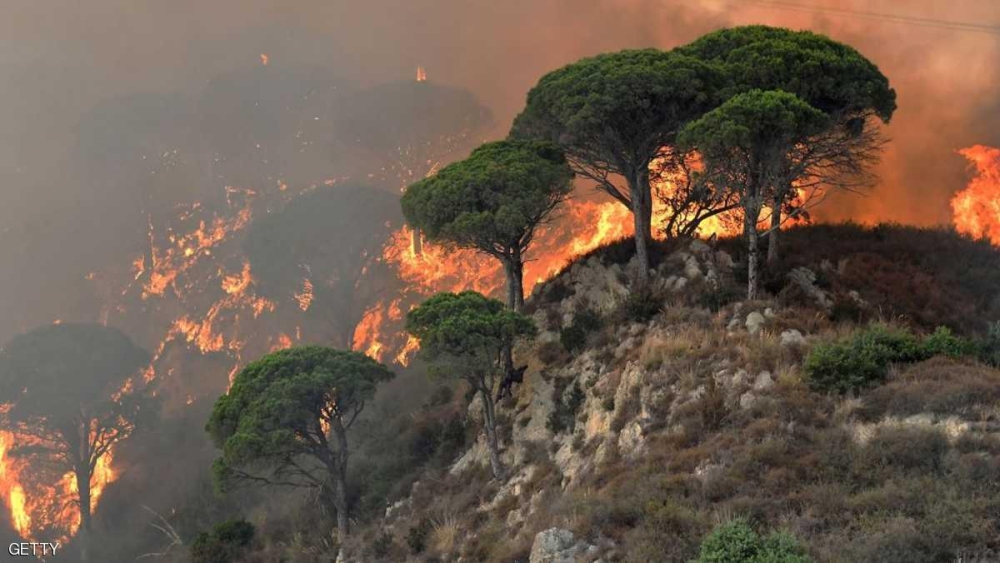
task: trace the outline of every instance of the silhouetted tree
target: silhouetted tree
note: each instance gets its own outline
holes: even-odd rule
[[[109,454],[113,447],[133,434],[150,400],[140,369],[148,363],[149,355],[118,330],[99,325],[79,324],[58,324],[40,328],[12,339],[0,352],[0,403],[9,405],[0,417],[3,429],[14,434],[18,446],[9,453],[19,456],[27,456],[35,462],[34,467],[53,469],[58,476],[72,471],[76,480],[80,522],[79,540],[83,559],[87,557],[87,544],[92,530],[91,513],[91,490],[94,473],[101,459]]]
[[[244,244],[261,292],[273,300],[291,302],[296,293],[301,294],[306,279],[313,286],[313,299],[307,312],[315,318],[333,324],[335,334],[331,341],[343,348],[351,348],[355,327],[369,306],[393,288],[395,281],[382,258],[383,248],[394,228],[402,222],[397,197],[382,191],[360,186],[337,185],[330,187],[319,187],[314,192],[298,197],[281,210],[263,217],[251,224]]]
[[[342,543],[349,533],[346,482],[349,453],[347,432],[375,393],[378,384],[392,379],[395,375],[387,367],[362,354],[317,346],[303,346],[275,352],[249,364],[238,373],[229,392],[216,402],[206,428],[222,454],[213,465],[213,476],[221,489],[240,484],[280,485],[318,490],[323,501],[335,510],[338,535]]]

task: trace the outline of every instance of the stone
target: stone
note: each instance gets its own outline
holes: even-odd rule
[[[741,396],[739,402],[741,409],[749,409],[756,403],[757,398],[752,391],[748,391]]]
[[[753,387],[756,391],[761,391],[769,389],[774,386],[774,382],[771,373],[768,371],[762,371],[756,378]]]
[[[768,319],[773,319],[776,315],[772,307],[767,307],[764,312],[764,316]]]
[[[536,534],[529,556],[529,563],[574,563],[580,560],[582,556],[594,556],[598,552],[597,548],[582,541],[577,541],[574,535],[571,531],[559,528],[551,528]]]
[[[806,295],[812,299],[820,306],[825,309],[832,309],[833,303],[827,293],[815,285],[817,277],[813,271],[804,267],[799,267],[789,272],[788,277],[791,282],[796,286]]]
[[[702,277],[702,271],[697,259],[693,256],[688,256],[685,261],[684,268],[684,274],[686,278],[695,279]]]
[[[780,344],[785,347],[794,347],[801,346],[806,344],[806,339],[798,329],[790,329],[782,332],[780,336]]]
[[[629,457],[632,457],[641,452],[645,444],[645,435],[641,425],[637,421],[633,421],[624,427],[619,436],[618,444],[619,452]]]
[[[745,325],[750,334],[757,334],[766,323],[765,317],[760,312],[754,311],[747,315]]]

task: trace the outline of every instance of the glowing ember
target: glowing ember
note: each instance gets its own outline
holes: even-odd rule
[[[422,66],[418,66],[416,72],[416,82],[425,82],[427,79],[427,75],[425,70]]]
[[[1000,149],[978,145],[958,152],[970,161],[978,175],[971,181],[966,189],[957,193],[951,203],[953,211],[956,229],[960,232],[977,238],[986,237],[995,244],[1000,246]]]

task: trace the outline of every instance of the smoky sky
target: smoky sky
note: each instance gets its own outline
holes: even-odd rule
[[[891,141],[878,171],[881,181],[870,197],[832,198],[819,215],[826,219],[942,224],[950,220],[949,198],[968,181],[966,163],[954,151],[975,144],[1000,144],[1000,36],[897,24],[869,19],[765,7],[760,3],[723,0],[370,0],[366,1],[208,0],[137,2],[130,0],[10,0],[0,19],[0,278],[0,337],[55,319],[87,315],[87,309],[64,295],[88,270],[88,261],[120,259],[100,251],[135,233],[96,228],[98,224],[117,225],[110,216],[135,212],[116,193],[85,179],[78,131],[81,118],[100,103],[143,92],[194,99],[216,75],[261,65],[260,54],[267,53],[270,65],[316,66],[357,87],[410,78],[420,64],[433,81],[468,89],[492,110],[497,125],[485,136],[501,137],[523,103],[526,92],[542,74],[581,57],[624,48],[647,47],[671,48],[723,26],[757,23],[812,29],[852,44],[881,67],[899,93],[899,110],[886,132]],[[980,0],[796,0],[804,4],[1000,25],[1000,3]],[[218,190],[222,186],[204,185],[196,190]]]

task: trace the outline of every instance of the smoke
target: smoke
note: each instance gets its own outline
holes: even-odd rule
[[[497,127],[486,136],[500,136],[523,103],[526,92],[543,73],[586,55],[632,47],[673,47],[721,26],[757,23],[813,29],[852,44],[880,65],[899,92],[899,111],[886,132],[892,140],[879,171],[881,182],[872,197],[836,197],[819,213],[822,218],[937,224],[949,222],[948,199],[965,184],[967,170],[956,150],[975,144],[1000,144],[1000,102],[995,94],[1000,78],[1000,40],[995,35],[903,25],[873,19],[773,8],[758,2],[646,0],[468,2],[459,0],[378,0],[371,2],[192,1],[140,6],[125,0],[100,0],[84,3],[65,1],[16,4],[0,23],[0,125],[0,177],[5,205],[0,209],[1,315],[0,339],[56,318],[94,315],[85,295],[74,289],[91,269],[116,260],[142,243],[142,178],[114,179],[89,173],[102,166],[87,149],[94,139],[81,135],[80,126],[100,103],[116,107],[137,94],[197,99],[215,76],[252,69],[266,52],[272,67],[316,68],[356,88],[410,77],[418,64],[426,67],[433,81],[470,89],[493,111]],[[932,0],[879,2],[826,0],[812,5],[914,15],[952,21],[999,22],[1000,7],[989,2]],[[179,181],[175,192],[191,196],[219,193],[218,183]],[[131,121],[123,118],[105,133],[112,138]],[[171,116],[157,116],[150,125],[170,127]]]

